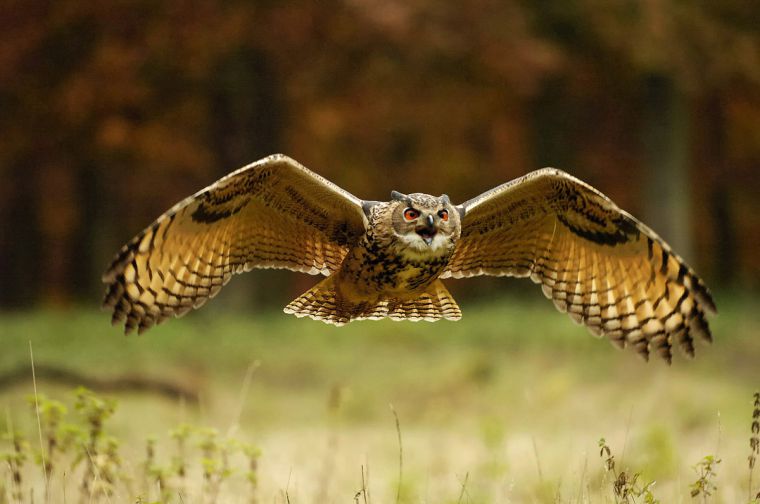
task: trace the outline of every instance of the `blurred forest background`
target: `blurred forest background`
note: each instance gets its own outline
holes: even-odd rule
[[[555,165],[594,185],[659,232],[714,286],[760,288],[760,13],[753,1],[691,2],[659,0],[580,0],[439,2],[431,0],[217,1],[195,0],[85,2],[72,0],[3,0],[0,12],[0,227],[0,306],[64,306],[100,296],[100,274],[117,248],[171,205],[230,171],[270,153],[283,152],[364,199],[387,199],[390,189],[449,194],[457,203],[539,167]],[[265,277],[261,291],[298,291],[294,275]]]
[[[289,1],[135,0],[0,0],[0,405],[0,436],[18,426],[35,448],[41,427],[30,414],[27,395],[38,389],[28,364],[35,361],[41,391],[72,404],[68,385],[164,379],[193,391],[197,404],[115,386],[102,392],[119,395],[120,407],[107,431],[120,439],[125,462],[113,502],[155,501],[155,490],[130,487],[142,469],[155,470],[144,458],[146,437],[186,424],[218,427],[262,447],[260,502],[358,502],[365,474],[377,502],[503,502],[609,502],[617,480],[605,471],[596,442],[608,438],[621,469],[654,482],[661,502],[686,502],[699,460],[709,454],[721,458],[715,503],[748,502],[759,488],[747,469],[753,392],[758,388],[760,261],[760,11],[757,0],[690,1],[684,0],[295,0]],[[630,352],[621,355],[587,335],[545,301],[533,302],[524,292],[543,297],[531,282],[484,279],[450,283],[466,314],[458,323],[358,322],[342,329],[275,313],[315,279],[286,272],[251,273],[223,290],[225,317],[209,309],[155,329],[150,337],[123,339],[96,308],[102,295],[101,274],[119,247],[176,202],[235,169],[274,152],[284,152],[362,199],[386,200],[391,191],[446,193],[457,203],[542,166],[557,166],[594,185],[663,236],[715,290],[720,316],[710,320],[717,342],[692,363],[644,363]],[[29,459],[23,481],[40,496],[45,488],[76,494],[79,479],[59,467],[49,480]],[[388,403],[398,410],[404,437],[403,496],[399,445]],[[14,487],[7,462],[0,464],[0,503]],[[162,437],[156,451],[168,466],[175,440]],[[187,477],[198,490],[205,482],[197,463]],[[224,502],[243,502],[239,489],[231,487]],[[76,373],[71,384],[44,369]],[[251,314],[252,298],[273,309]]]

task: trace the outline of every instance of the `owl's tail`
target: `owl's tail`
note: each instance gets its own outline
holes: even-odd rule
[[[344,298],[336,287],[334,277],[328,277],[291,302],[284,308],[284,312],[300,317],[308,316],[313,319],[340,326],[353,320],[390,318],[394,320],[433,321],[442,319],[457,320],[461,319],[461,312],[456,302],[440,280],[435,281],[415,299],[382,298],[375,301],[354,301]]]

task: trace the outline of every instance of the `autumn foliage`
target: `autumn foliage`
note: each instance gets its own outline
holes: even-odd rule
[[[594,184],[669,239],[715,285],[760,286],[760,32],[756,8],[750,1],[705,2],[576,0],[435,2],[426,0],[361,0],[222,2],[195,0],[86,2],[7,0],[0,12],[0,169],[4,178],[0,188],[0,306],[64,302],[97,296],[101,271],[117,248],[170,205],[235,168],[272,152],[284,152],[364,199],[385,199],[391,189],[448,194],[458,202],[540,166],[556,165]]]

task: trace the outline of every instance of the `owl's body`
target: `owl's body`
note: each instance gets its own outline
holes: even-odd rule
[[[397,201],[376,203],[366,206],[367,225],[365,234],[351,246],[338,271],[287,306],[284,310],[297,316],[307,316],[339,325],[353,320],[389,317],[394,319],[433,320],[444,318],[455,320],[461,318],[461,313],[456,303],[442,284],[436,281],[444,270],[454,250],[459,234],[458,215],[451,215],[452,225],[439,231],[434,226],[437,215],[447,205],[438,198],[424,194],[400,195]],[[422,222],[419,226],[415,223],[413,232],[400,234],[392,222],[399,217],[393,213],[405,208],[430,210],[414,220]],[[417,233],[416,228],[423,232],[434,232],[429,244]],[[433,221],[433,226],[425,222],[427,213]]]
[[[546,296],[575,320],[622,347],[630,346],[646,358],[653,351],[670,362],[673,344],[693,356],[695,337],[711,341],[705,314],[716,310],[710,294],[700,278],[652,230],[622,210],[599,191],[557,169],[541,169],[456,206],[447,197],[393,192],[391,202],[362,201],[285,156],[274,155],[238,170],[171,208],[121,249],[102,279],[108,286],[103,306],[113,310],[113,322],[125,322],[126,331],[144,329],[202,305],[236,274],[255,268],[283,268],[327,277],[285,307],[285,312],[338,325],[360,319],[429,320],[461,318],[461,311],[441,280],[481,275],[527,277],[540,284]]]

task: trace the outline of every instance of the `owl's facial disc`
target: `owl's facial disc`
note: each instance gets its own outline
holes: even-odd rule
[[[390,219],[394,234],[403,249],[403,254],[410,254],[416,258],[438,256],[451,251],[459,235],[459,221],[450,204],[436,197],[420,193],[406,195],[394,192],[394,201],[391,205],[393,209]]]

